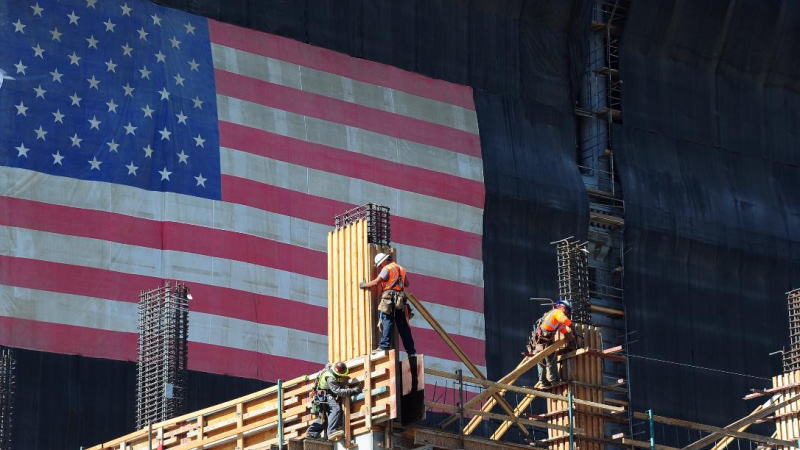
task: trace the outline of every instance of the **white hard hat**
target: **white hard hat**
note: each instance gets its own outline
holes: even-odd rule
[[[388,254],[383,253],[379,253],[375,256],[374,260],[376,267],[378,266],[390,257],[390,255]]]

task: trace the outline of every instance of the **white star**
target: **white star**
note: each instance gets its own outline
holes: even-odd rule
[[[63,119],[65,116],[64,114],[60,113],[60,109],[57,109],[57,111],[52,113],[51,113],[54,117],[54,122],[62,123],[63,125]]]
[[[39,58],[43,59],[43,54],[45,50],[37,43],[38,44],[34,47],[31,47],[34,52],[34,57],[41,57]]]
[[[193,71],[200,71],[198,70],[199,64],[193,59],[187,63],[190,65],[190,70]]]
[[[97,1],[98,0],[86,0],[86,6],[91,8],[96,9],[95,5]]]
[[[194,34],[195,28],[191,23],[186,23],[184,26],[186,30],[187,34]]]
[[[151,158],[153,151],[153,150],[150,145],[148,145],[142,148],[145,153],[145,157],[147,158]]]
[[[41,124],[38,129],[36,129],[32,130],[36,133],[36,139],[39,140],[46,140],[45,136],[48,132],[42,128]]]
[[[157,92],[161,95],[160,100],[169,100],[170,93],[165,89],[167,88],[162,88],[162,90],[158,91]]]
[[[205,181],[207,181],[207,179],[201,175],[203,174],[201,172],[199,175],[194,177],[197,182],[196,186],[200,186],[205,187]]]
[[[90,165],[90,170],[96,170],[100,171],[100,166],[103,162],[98,160],[94,156],[93,159],[88,161]]]
[[[189,155],[185,154],[185,153],[182,149],[181,152],[176,154],[177,155],[179,159],[179,163],[181,163],[188,164],[187,160],[188,160]]]
[[[57,164],[59,165],[63,165],[61,161],[65,158],[60,154],[60,151],[55,152],[57,153],[52,154],[53,158],[54,158],[53,165]]]
[[[20,115],[27,116],[26,112],[29,108],[25,106],[23,102],[21,101],[19,105],[14,105],[17,109],[17,114],[15,115]]]
[[[19,19],[15,22],[11,24],[14,25],[15,29],[15,32],[19,32],[23,34],[24,34],[24,28],[28,25],[23,24]]]
[[[54,29],[50,31],[51,37],[52,35],[51,40],[59,41],[60,42],[61,41],[61,37],[63,33],[59,32],[59,31],[57,27],[54,27]]]
[[[152,118],[152,113],[155,111],[149,107],[149,105],[144,106],[146,107],[141,108],[144,113],[144,116],[147,117]]]
[[[139,37],[140,40],[147,40],[147,35],[150,34],[146,32],[142,26],[141,28],[137,30]]]
[[[148,70],[146,66],[143,66],[143,68],[139,70],[141,74],[141,78],[144,79],[149,79],[150,75],[152,72]]]
[[[175,48],[180,48],[181,41],[179,40],[174,36],[168,40],[170,41],[172,47]]]
[[[53,83],[54,82],[58,82],[61,83],[61,79],[63,76],[64,75],[58,72],[57,68],[50,72],[49,73],[51,74]]]
[[[182,109],[181,111],[178,115],[177,113],[176,115],[178,122],[179,123],[187,125],[185,124],[187,124],[186,120],[188,119],[188,116],[184,115]]]
[[[138,166],[134,165],[132,160],[129,164],[129,165],[124,166],[128,169],[128,175],[136,175],[136,171],[138,170]]]
[[[193,100],[192,98],[193,103],[194,103],[193,107],[195,108],[202,109],[202,107],[203,101],[199,99],[200,98],[196,96]]]
[[[184,84],[183,84],[185,80],[180,74],[176,74],[173,78],[175,79],[176,85],[184,86]]]
[[[157,172],[161,174],[161,181],[165,181],[164,180],[168,181],[170,180],[169,177],[172,173],[165,168],[167,167],[164,167],[161,171]]]
[[[161,18],[155,14],[150,16],[152,18],[154,26],[155,25],[161,26]]]
[[[124,127],[126,131],[126,135],[131,134],[131,135],[135,135],[135,130],[139,127],[132,126],[131,122],[128,122],[128,124],[124,126]]]
[[[121,47],[123,51],[123,55],[126,56],[132,57],[131,51],[132,53],[133,48],[129,46],[127,42],[122,46]]]
[[[161,135],[161,140],[170,140],[170,135],[172,134],[165,126],[163,130],[157,130]]]
[[[127,3],[125,3],[119,7],[122,9],[122,15],[125,16],[130,16],[130,12],[132,11],[132,8],[128,7]]]
[[[21,60],[16,64],[14,64],[16,71],[17,74],[21,73],[24,75],[26,75],[26,70],[28,66],[24,65]]]
[[[106,22],[103,22],[106,28],[106,31],[109,31],[114,32],[114,29],[116,25],[112,22],[111,21],[109,17]]]
[[[106,104],[108,108],[108,112],[112,112],[116,113],[118,105],[114,102],[113,98],[108,102],[106,102]]]
[[[205,139],[202,138],[200,134],[198,134],[198,136],[193,138],[195,141],[197,147],[203,147],[204,149],[204,145]]]
[[[33,15],[36,16],[42,17],[42,13],[44,9],[39,6],[38,1],[35,5],[31,5],[30,7],[33,11]]]
[[[45,97],[44,95],[47,91],[40,86],[42,85],[37,85],[39,86],[33,89],[34,90],[36,94],[35,97],[44,99]]]
[[[88,44],[88,48],[92,48],[97,49],[97,43],[99,42],[92,34],[90,37],[85,39],[86,40]]]
[[[110,152],[118,152],[119,144],[114,141],[116,140],[112,139],[111,141],[107,143]]]
[[[73,24],[78,25],[78,21],[80,18],[79,16],[75,15],[74,10],[69,14],[67,15],[69,19],[69,24]]]
[[[27,158],[27,154],[30,149],[24,146],[24,143],[21,143],[20,146],[14,148],[18,151],[18,157],[22,157],[23,156]]]
[[[128,84],[130,83],[125,83],[127,84],[121,87],[125,90],[125,94],[123,95],[133,97],[132,94],[135,89]]]
[[[93,74],[92,76],[89,80],[88,78],[87,81],[89,84],[89,88],[93,88],[99,90],[99,86],[100,80],[97,80]]]
[[[70,60],[70,65],[74,65],[73,64],[77,66],[81,58],[82,57],[78,56],[73,50],[73,52],[70,56],[69,54],[68,56]]]
[[[75,93],[71,96],[68,97],[71,99],[71,105],[74,106],[80,106],[80,101],[83,99],[79,97],[78,98],[77,93]]]
[[[165,55],[159,50],[154,56],[156,57],[158,63],[159,62],[165,62],[165,59],[166,55]]]
[[[115,74],[115,70],[117,66],[116,62],[115,64],[112,59],[109,59],[109,61],[106,61],[105,64],[107,67],[107,72],[114,72]]]
[[[71,143],[71,147],[80,147],[80,144],[83,139],[79,138],[76,132],[74,135],[75,136],[70,137]]]
[[[90,131],[91,129],[95,129],[99,130],[99,126],[101,122],[101,121],[96,119],[96,116],[93,116],[93,118],[88,120],[88,121],[90,124]]]

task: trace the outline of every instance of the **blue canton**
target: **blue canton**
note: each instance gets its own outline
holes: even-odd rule
[[[23,168],[55,175],[129,185],[149,190],[173,192],[220,199],[220,160],[214,77],[206,19],[136,0],[0,1],[0,27],[3,37],[0,54],[0,165]]]

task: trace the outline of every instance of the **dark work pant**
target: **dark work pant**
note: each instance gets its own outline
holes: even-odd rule
[[[327,393],[325,402],[328,408],[327,419],[327,434],[329,438],[341,425],[342,415],[341,406],[335,397]],[[316,438],[320,437],[325,425],[324,421],[320,418],[311,425],[308,429],[308,436]]]
[[[405,350],[408,355],[415,355],[416,353],[414,342],[404,311],[394,309],[392,314],[388,314],[381,312],[379,319],[382,324],[382,335],[379,346],[380,349],[387,350],[391,348],[393,328],[396,323],[396,325]]]

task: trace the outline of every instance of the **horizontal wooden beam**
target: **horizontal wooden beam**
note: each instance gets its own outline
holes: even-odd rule
[[[533,395],[539,397],[563,401],[569,401],[568,397],[534,389],[521,387],[508,384],[473,378],[464,376],[463,380],[471,383],[483,385],[488,388],[492,388]],[[622,407],[609,405],[590,401],[577,398],[573,398],[573,402],[577,405],[582,405],[606,410],[616,412],[623,412],[626,410]],[[425,373],[445,378],[454,379],[458,379],[455,375],[435,369],[426,368]]]
[[[595,312],[603,314],[614,317],[623,317],[625,312],[621,309],[612,308],[593,304],[590,306],[592,312]]]
[[[545,429],[552,429],[566,432],[570,432],[569,427],[528,419],[493,413],[472,409],[463,409],[464,414],[468,414],[493,419],[500,421],[508,421]],[[448,412],[457,413],[462,411],[456,406],[433,402],[425,401],[426,407]],[[581,430],[576,428],[574,432],[580,432]]]
[[[414,428],[414,443],[418,445],[430,445],[436,448],[451,450],[464,449],[462,450],[500,449],[541,450],[547,450],[540,447],[487,440],[470,436],[462,436],[437,430],[425,428]]]
[[[628,446],[640,448],[651,448],[650,443],[645,441],[635,440],[624,436],[618,438],[612,439],[615,441],[624,446]],[[657,444],[655,446],[656,450],[680,450],[679,448]]]

